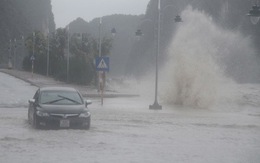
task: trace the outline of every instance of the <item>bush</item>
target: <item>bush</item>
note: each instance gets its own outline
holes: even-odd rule
[[[95,72],[92,64],[84,59],[84,57],[72,57],[70,61],[70,69],[69,74],[70,72],[70,79],[69,77],[70,82],[71,82],[79,84],[90,84],[93,79],[95,74],[94,74]]]

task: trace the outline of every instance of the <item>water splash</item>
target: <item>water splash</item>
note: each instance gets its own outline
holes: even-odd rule
[[[169,48],[169,58],[162,75],[165,81],[167,81],[163,86],[164,91],[163,100],[168,103],[201,108],[209,108],[219,101],[220,97],[226,96],[220,93],[227,92],[221,90],[231,83],[233,83],[233,79],[242,81],[245,80],[257,79],[258,75],[256,72],[260,72],[256,61],[254,49],[251,46],[250,39],[245,37],[237,31],[232,31],[226,30],[216,25],[210,16],[200,11],[188,7],[182,14],[183,20],[185,20],[179,27]]]

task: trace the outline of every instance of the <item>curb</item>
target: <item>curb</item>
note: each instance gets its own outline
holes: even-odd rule
[[[32,82],[34,81],[28,80],[24,75],[23,77],[21,73],[18,72],[26,72],[24,71],[16,70],[0,69],[0,72],[10,75],[16,78],[24,81],[30,84],[39,88],[40,87],[45,86],[43,85],[37,84],[37,82]],[[129,98],[134,97],[138,97],[141,95],[136,94],[120,93],[108,93],[104,92],[103,97],[106,98],[113,98],[124,97]],[[83,97],[94,98],[100,98],[100,94],[98,93],[87,93],[83,91],[79,90],[81,93]],[[74,86],[67,84],[68,86],[75,87],[75,85]],[[59,83],[64,85],[67,83]],[[54,85],[56,84],[52,84],[50,85]],[[38,74],[37,74],[38,76],[40,75]],[[76,85],[76,86],[80,86],[78,85]],[[56,85],[58,85],[57,83]]]

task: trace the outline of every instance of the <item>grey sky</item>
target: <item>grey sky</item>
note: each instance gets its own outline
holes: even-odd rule
[[[50,0],[52,1],[52,5],[56,26],[57,28],[61,27],[65,27],[68,23],[77,18],[80,17],[87,21],[91,21],[94,18],[114,14],[128,14],[135,15],[144,14],[146,10],[147,4],[148,4],[150,0]]]

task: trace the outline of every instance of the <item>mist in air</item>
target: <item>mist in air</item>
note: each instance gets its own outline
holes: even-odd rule
[[[214,23],[210,16],[189,6],[181,15],[184,21],[178,25],[178,28],[174,36],[171,44],[168,50],[168,61],[162,71],[160,72],[163,82],[160,86],[160,90],[164,90],[160,94],[161,98],[165,103],[185,106],[189,106],[195,108],[209,108],[220,102],[220,99],[227,99],[234,100],[235,96],[236,95],[232,94],[235,83],[255,82],[259,82],[259,74],[260,70],[257,61],[256,53],[255,52],[251,45],[250,38],[246,38],[238,31],[230,31],[220,27]]]

